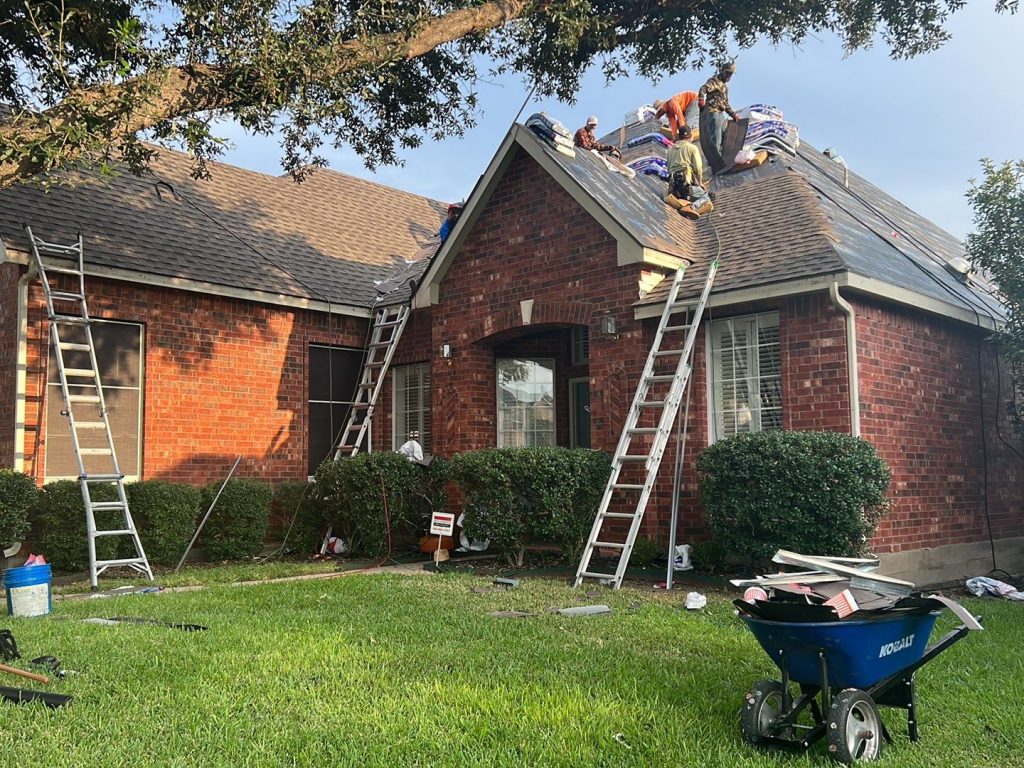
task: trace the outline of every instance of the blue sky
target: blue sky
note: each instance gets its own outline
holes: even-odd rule
[[[817,148],[836,147],[852,169],[960,238],[971,230],[971,212],[964,198],[969,179],[980,175],[979,159],[985,156],[997,161],[1024,158],[1024,95],[1020,73],[1024,71],[1024,13],[1013,16],[993,12],[994,1],[969,3],[948,25],[954,38],[936,52],[907,61],[891,61],[883,45],[844,58],[840,42],[829,36],[808,40],[798,48],[762,45],[738,53],[737,72],[729,87],[734,108],[757,102],[778,105],[789,121],[799,125],[801,136]],[[519,78],[511,77],[479,86],[481,110],[476,124],[463,138],[428,144],[402,155],[406,165],[369,171],[351,150],[328,153],[331,168],[444,201],[464,199],[482,174],[528,92]],[[588,74],[574,106],[554,101],[532,101],[523,111],[523,117],[543,109],[575,131],[591,113],[600,117],[600,132],[619,126],[626,112],[680,90],[697,90],[711,72],[683,72],[655,84],[643,78],[620,79],[607,86],[598,72]],[[226,124],[219,132],[233,144],[224,159],[234,165],[279,175],[278,150],[273,138],[248,136],[236,126]]]

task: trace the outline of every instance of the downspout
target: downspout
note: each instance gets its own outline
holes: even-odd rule
[[[844,299],[840,295],[838,281],[832,281],[829,292],[834,305],[845,315],[847,360],[849,381],[850,404],[851,434],[858,438],[861,434],[859,412],[859,387],[857,358],[855,313],[853,307]]]
[[[27,271],[18,281],[17,290],[17,312],[16,316],[17,332],[17,349],[15,389],[14,446],[14,471],[23,472],[25,459],[24,446],[26,407],[27,366],[28,300],[28,286],[36,276],[35,263],[30,261]]]

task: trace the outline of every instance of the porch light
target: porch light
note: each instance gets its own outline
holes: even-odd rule
[[[440,357],[443,359],[451,359],[452,355],[452,349],[450,343],[443,343],[440,348]]]
[[[600,325],[601,333],[607,336],[615,336],[617,332],[615,317],[609,313],[601,317]]]

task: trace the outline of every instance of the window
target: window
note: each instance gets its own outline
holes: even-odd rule
[[[573,366],[577,366],[589,363],[590,355],[590,351],[589,328],[584,326],[575,326],[571,328],[571,337],[572,351],[571,358]]]
[[[393,387],[393,449],[396,450],[407,441],[412,440],[419,442],[425,455],[431,452],[430,368],[429,364],[417,364],[397,367],[394,370]]]
[[[781,363],[778,313],[767,313],[750,316],[718,320],[711,323],[712,375],[712,441],[740,433],[782,428]]]
[[[94,321],[91,329],[105,406],[120,470],[129,479],[139,479],[141,468],[143,341],[143,333],[141,324],[107,321]],[[51,345],[48,369],[45,471],[46,480],[79,477],[79,467],[74,451],[68,419],[62,414],[67,409],[61,389],[57,359]],[[106,434],[103,429],[80,429],[78,433],[81,448],[107,448]],[[65,351],[64,358],[65,369],[92,369],[89,353],[85,351]],[[109,456],[84,456],[84,467],[88,474],[108,474],[112,469]],[[80,326],[61,326],[60,339],[62,343],[85,344],[86,340],[85,328]],[[96,422],[98,412],[94,404],[76,403],[73,413],[77,422]],[[95,390],[87,378],[73,377],[69,380],[69,395],[95,395]]]
[[[308,474],[313,475],[322,462],[333,455],[333,450],[345,425],[350,406],[354,399],[356,386],[361,370],[363,355],[361,350],[310,344],[309,361],[309,419],[308,442]]]
[[[498,359],[497,364],[497,447],[555,446],[554,361],[550,359],[542,360],[516,359]]]

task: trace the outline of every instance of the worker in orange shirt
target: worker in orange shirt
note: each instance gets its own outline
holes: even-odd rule
[[[673,96],[668,101],[656,100],[653,105],[657,111],[655,117],[657,119],[663,116],[667,116],[672,133],[673,140],[677,137],[680,129],[683,125],[689,125],[694,132],[698,129],[699,117],[698,93],[694,91],[683,91]]]

